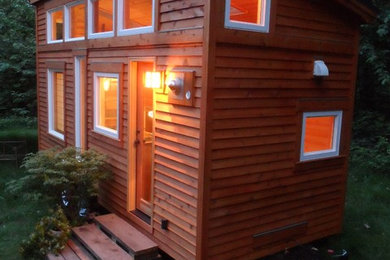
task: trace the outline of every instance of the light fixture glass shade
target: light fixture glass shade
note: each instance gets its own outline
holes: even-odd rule
[[[161,87],[161,73],[159,72],[146,72],[145,75],[145,87],[148,88],[152,88],[157,89]]]

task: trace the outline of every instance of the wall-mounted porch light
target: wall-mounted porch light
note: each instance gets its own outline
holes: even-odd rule
[[[314,77],[321,77],[319,78],[328,77],[329,75],[329,70],[327,66],[324,61],[320,60],[315,60],[314,62],[314,66],[313,73]]]
[[[161,88],[163,80],[162,79],[162,73],[160,72],[146,72],[145,75],[145,87],[148,88],[158,89]]]

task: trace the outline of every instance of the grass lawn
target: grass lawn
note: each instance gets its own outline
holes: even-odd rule
[[[321,241],[318,246],[324,249],[346,249],[350,255],[349,259],[356,260],[367,260],[390,259],[390,175],[378,175],[370,173],[360,167],[355,167],[350,170],[348,185],[348,190],[345,215],[343,233],[339,235]]]
[[[14,196],[9,194],[4,191],[5,183],[13,179],[21,177],[24,175],[23,170],[16,168],[15,163],[1,162],[0,165],[0,259],[22,259],[18,251],[20,242],[24,239],[26,239],[32,231],[39,218],[46,214],[47,210],[46,206],[39,201],[26,201],[20,196]]]

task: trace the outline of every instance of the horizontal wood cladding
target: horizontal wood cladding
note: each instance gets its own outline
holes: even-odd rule
[[[190,70],[195,72],[194,91],[194,106],[190,107],[169,104],[167,94],[156,94],[156,102],[154,188],[154,209],[152,222],[154,229],[152,235],[162,249],[177,259],[195,259],[196,242],[199,153],[200,123],[200,106],[202,74],[201,66],[202,44],[190,44],[148,49],[136,48],[108,48],[96,50],[90,49],[86,52],[87,56],[87,88],[86,93],[87,107],[87,148],[91,148],[108,155],[109,168],[113,174],[113,178],[100,185],[100,202],[109,209],[123,216],[128,216],[127,207],[128,153],[129,142],[128,131],[129,120],[128,116],[129,100],[129,60],[155,57],[156,66],[169,69]],[[75,53],[71,51],[56,51],[38,52],[38,80],[40,149],[46,149],[55,146],[66,146],[75,144],[74,119],[74,57]],[[120,140],[116,141],[93,131],[93,72],[113,72],[117,69],[123,80],[121,92],[122,100],[120,118]],[[51,66],[58,69],[58,64],[62,64],[65,74],[65,107],[66,129],[64,142],[48,134],[47,105],[47,69]],[[169,219],[169,231],[161,230],[161,219]]]
[[[293,49],[299,51],[316,51],[325,53],[352,54],[351,44],[353,47],[355,33],[358,23],[357,18],[353,16],[345,9],[336,7],[333,1],[280,0],[271,2],[270,29],[270,33],[260,33],[243,30],[225,29],[224,20],[225,1],[218,1],[215,12],[217,21],[216,41],[222,43],[227,43],[244,44],[254,46],[261,46],[270,48]],[[293,66],[296,70],[300,68],[305,68],[305,64],[301,64]]]
[[[55,1],[44,1],[37,4],[36,12],[37,12],[37,32],[38,45],[38,49],[42,51],[58,50],[59,49],[73,49],[78,47],[91,48],[102,48],[110,46],[134,46],[147,45],[168,44],[191,42],[202,42],[204,17],[204,10],[205,0],[157,0],[157,4],[156,31],[151,33],[136,35],[86,40],[51,44],[47,44],[47,29],[46,12],[51,9],[74,1],[72,0],[65,0],[63,1],[57,0]]]
[[[332,21],[337,28],[327,28],[326,23],[333,14],[316,18],[314,22],[303,23],[303,8],[314,8],[320,17],[320,9],[313,3],[298,8],[300,1],[287,1],[279,0],[278,10],[274,35],[282,35],[280,28],[297,27],[290,32],[311,30],[318,31],[319,39],[331,43],[336,51],[322,50],[316,45],[311,48],[294,45],[287,47],[261,45],[253,46],[252,40],[233,41],[222,32],[216,46],[214,83],[212,87],[212,101],[210,141],[211,155],[209,159],[210,189],[207,230],[208,259],[255,259],[288,247],[339,232],[341,228],[345,186],[347,148],[344,144],[349,136],[354,88],[356,49],[352,48],[357,40],[355,31],[350,29],[350,25],[339,18]],[[346,120],[342,122],[345,129],[342,133],[341,156],[324,162],[300,162],[296,152],[300,149],[301,123],[301,112],[323,110],[343,110]],[[253,235],[291,225],[295,223],[307,223],[307,228],[297,230],[301,233],[289,239],[282,233],[279,240],[272,236],[272,243],[264,244],[261,239],[254,244]],[[331,75],[321,82],[313,80],[313,62],[317,59],[325,60]],[[302,39],[306,37],[303,33],[298,37]],[[336,34],[340,39],[334,42]],[[307,19],[311,19],[314,14],[310,14]],[[342,39],[345,32],[348,37]],[[237,39],[242,34],[236,33]],[[309,33],[313,38],[317,35]]]

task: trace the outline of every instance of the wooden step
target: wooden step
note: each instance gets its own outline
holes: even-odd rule
[[[48,260],[90,260],[94,259],[89,253],[74,241],[70,239],[62,252],[57,256],[53,254],[49,254],[47,257]]]
[[[156,243],[151,240],[139,231],[134,227],[121,218],[114,214],[108,214],[96,217],[95,216],[95,221],[101,228],[105,232],[113,238],[119,244],[126,249],[133,255],[135,260],[142,259],[152,259],[158,256],[158,247]]]
[[[134,260],[134,258],[119,246],[100,230],[98,228],[95,224],[89,224],[82,226],[73,228],[72,230],[74,234],[79,240],[82,244],[95,258],[105,260]]]

